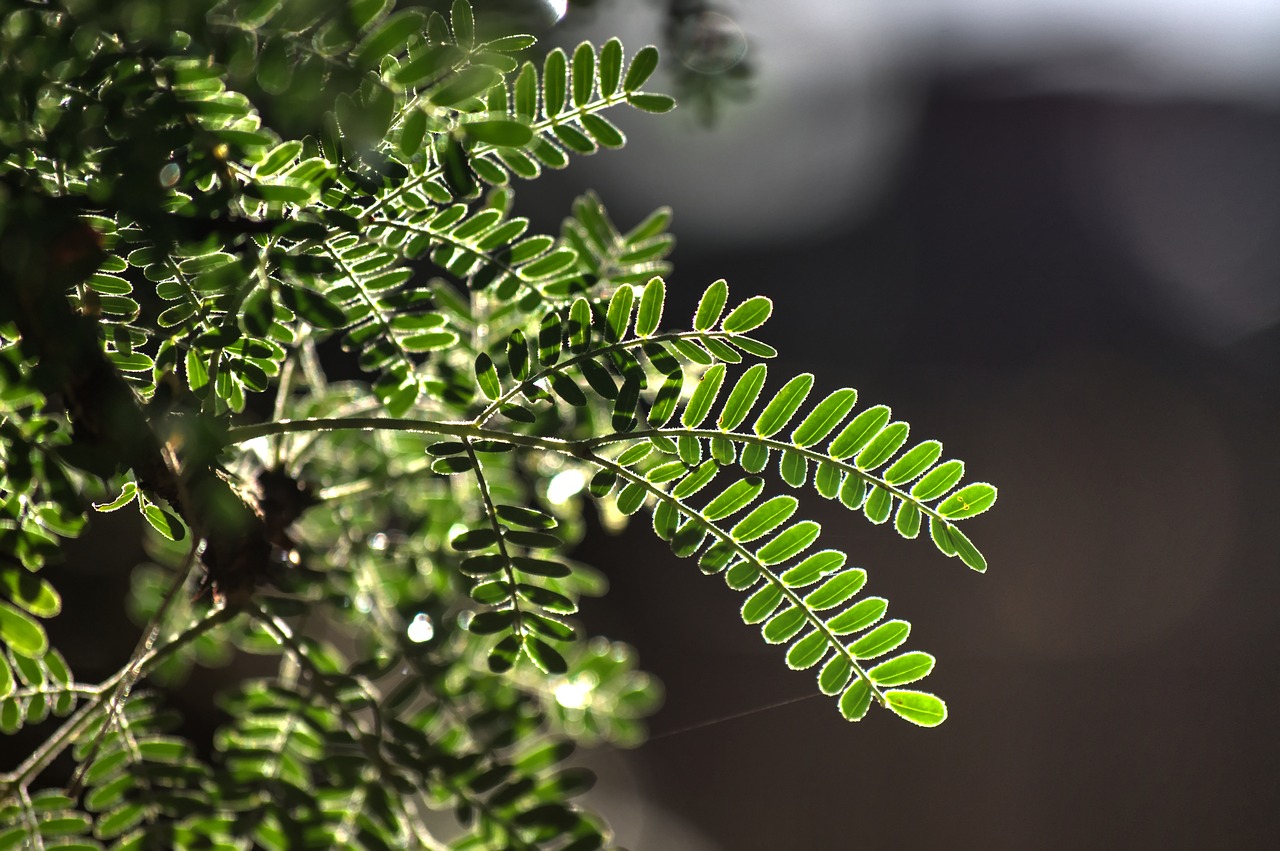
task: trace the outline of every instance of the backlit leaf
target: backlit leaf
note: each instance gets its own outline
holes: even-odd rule
[[[857,390],[846,388],[834,392],[814,407],[792,434],[792,441],[796,446],[806,447],[817,443],[826,437],[851,411],[857,399]]]
[[[765,364],[755,364],[741,375],[726,401],[717,424],[722,431],[732,431],[743,422],[758,398],[766,378],[767,368]]]
[[[905,653],[877,665],[866,673],[880,686],[892,686],[903,685],[918,681],[926,676],[933,670],[936,660],[931,654],[914,651]]]
[[[49,647],[43,627],[27,614],[4,602],[0,602],[0,642],[12,648],[14,651],[30,658],[40,659]]]
[[[944,702],[932,694],[908,690],[889,690],[885,694],[889,709],[901,717],[915,724],[926,727],[934,727],[946,720],[947,710]]]
[[[714,328],[727,302],[728,290],[727,282],[721,279],[710,285],[703,293],[696,311],[693,324],[694,329],[700,331],[706,331]]]
[[[803,373],[790,380],[774,397],[766,406],[754,425],[754,432],[763,437],[769,437],[781,430],[794,415],[808,394],[815,377],[810,373]]]
[[[826,654],[830,648],[826,636],[819,631],[814,631],[799,640],[789,648],[786,658],[787,665],[794,670],[803,670],[811,667],[819,662]]]
[[[725,373],[725,366],[721,364],[715,364],[706,371],[692,394],[681,419],[682,424],[688,428],[698,428],[706,418],[720,390]]]
[[[731,537],[741,543],[746,543],[764,536],[791,517],[799,503],[793,496],[781,495],[767,501],[751,511],[747,516],[730,530]]]
[[[996,488],[986,483],[974,483],[964,487],[944,500],[937,508],[939,514],[951,520],[957,520],[971,517],[986,511],[994,504],[997,494]]]
[[[772,302],[769,298],[762,296],[755,296],[738,305],[723,321],[721,327],[726,332],[737,334],[748,332],[758,327],[767,321],[772,311]]]
[[[763,479],[756,477],[747,477],[731,485],[709,502],[702,510],[703,516],[710,520],[714,521],[722,519],[741,510],[754,501],[760,494],[764,487]]]
[[[637,337],[649,337],[656,331],[661,319],[665,294],[665,283],[660,277],[654,277],[646,285],[642,293],[637,313],[635,330]]]
[[[891,412],[888,406],[878,405],[862,412],[849,423],[831,443],[828,451],[831,457],[838,459],[846,458],[858,452],[889,422]]]

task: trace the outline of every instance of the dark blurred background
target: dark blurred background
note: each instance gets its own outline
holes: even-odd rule
[[[641,520],[619,538],[593,532],[578,554],[608,573],[613,593],[583,610],[588,628],[634,644],[668,690],[649,743],[633,751],[586,753],[603,780],[592,797],[633,851],[739,851],[878,847],[979,849],[1274,848],[1280,824],[1280,739],[1274,731],[1280,674],[1274,655],[1280,635],[1280,457],[1280,5],[1252,0],[1197,4],[1152,0],[755,0],[706,3],[579,1],[546,37],[568,46],[617,34],[632,48],[658,42],[667,59],[652,89],[684,89],[684,106],[669,116],[618,115],[630,144],[518,189],[517,211],[554,233],[576,193],[594,187],[623,230],[660,204],[673,205],[678,246],[668,292],[668,322],[690,315],[703,288],[724,276],[736,299],[763,292],[778,306],[762,337],[783,351],[771,376],[816,372],[815,399],[843,384],[859,388],[862,406],[883,402],[1001,491],[995,510],[965,526],[992,565],[985,576],[805,492],[802,506],[870,577],[869,588],[915,624],[911,645],[941,658],[927,685],[949,700],[950,720],[925,731],[877,710],[852,726],[816,691],[812,672],[796,673],[737,616],[742,597],[668,552]],[[67,556],[79,585],[50,629],[55,644],[95,636],[77,669],[84,677],[115,670],[136,642],[137,628],[97,600],[118,598],[121,569],[102,560],[137,557],[102,540],[137,540],[136,519],[108,514]],[[198,673],[174,701],[192,721],[212,724],[210,695],[237,670]],[[561,12],[553,0],[525,0],[547,24]]]
[[[726,100],[709,129],[693,103],[667,117],[623,116],[629,148],[594,157],[523,190],[522,211],[554,224],[575,192],[594,186],[623,229],[659,204],[673,205],[678,243],[668,311],[689,315],[705,285],[724,276],[738,297],[764,292],[778,304],[764,337],[784,353],[770,374],[818,373],[814,399],[843,384],[859,388],[862,405],[884,402],[1002,491],[995,509],[966,527],[992,564],[983,576],[809,494],[802,504],[870,575],[869,588],[915,624],[911,644],[941,658],[929,685],[948,700],[952,717],[938,730],[916,729],[881,711],[852,726],[821,696],[680,733],[681,729],[813,692],[812,673],[795,673],[738,618],[739,595],[671,556],[640,522],[619,539],[589,538],[580,554],[608,571],[614,593],[585,609],[589,625],[635,644],[669,690],[650,743],[619,758],[599,753],[602,806],[635,851],[738,849],[967,848],[1273,848],[1280,825],[1280,740],[1275,732],[1280,581],[1276,438],[1280,435],[1280,5],[1243,0],[1206,4],[1140,0],[937,0],[905,3],[859,0],[742,1],[713,7],[725,18],[705,22],[752,71],[745,102]],[[660,4],[599,3],[551,34],[566,45],[619,33],[628,45],[665,42]],[[681,66],[668,49],[666,87]]]

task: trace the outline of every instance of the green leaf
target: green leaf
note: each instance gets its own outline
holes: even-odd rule
[[[866,580],[865,570],[854,568],[842,572],[826,581],[804,598],[805,605],[814,611],[820,611],[841,605],[860,591]]]
[[[468,0],[453,0],[450,19],[454,37],[458,45],[465,48],[470,48],[474,41],[475,27],[472,9]]]
[[[772,313],[772,302],[769,298],[762,296],[755,296],[738,305],[722,322],[721,327],[726,332],[736,334],[745,333],[764,324]]]
[[[804,610],[796,607],[791,607],[773,616],[767,621],[762,629],[762,635],[765,641],[770,644],[780,644],[792,638],[802,629],[806,622],[806,614]]]
[[[767,465],[770,453],[769,447],[763,445],[751,443],[746,445],[743,449],[740,460],[741,467],[746,471],[752,474],[761,472]]]
[[[316,328],[329,329],[338,328],[346,324],[346,317],[342,309],[330,302],[326,296],[302,287],[283,285],[279,290],[283,303],[300,317]]]
[[[593,140],[603,147],[616,149],[624,146],[626,141],[625,136],[619,128],[604,117],[594,113],[585,113],[578,118],[583,128]]]
[[[665,284],[661,277],[653,277],[646,285],[642,293],[636,319],[635,334],[640,337],[649,337],[657,330],[661,318],[665,296]]]
[[[857,399],[857,390],[846,388],[833,392],[813,409],[792,434],[792,441],[796,446],[807,447],[817,443],[826,437],[851,411]]]
[[[903,455],[883,473],[883,478],[888,484],[899,485],[913,480],[925,472],[941,456],[942,446],[940,442],[933,440],[921,442]]]
[[[584,298],[579,297],[572,304],[569,314],[568,333],[570,350],[575,353],[583,353],[588,347],[590,342],[591,322],[591,310],[589,302]]]
[[[657,68],[659,60],[659,51],[654,47],[650,45],[642,48],[632,60],[625,76],[623,87],[624,91],[631,92],[638,90],[649,78]]]
[[[269,176],[283,170],[285,166],[297,158],[303,147],[302,141],[290,140],[282,143],[271,150],[253,169],[255,176]]]
[[[559,315],[554,311],[550,311],[544,315],[540,326],[538,340],[538,355],[539,363],[544,367],[553,365],[559,360],[563,338],[563,328],[561,324]]]
[[[743,422],[758,398],[766,378],[767,368],[765,364],[755,364],[741,375],[726,401],[717,423],[720,431],[731,431]]]
[[[0,602],[0,643],[6,644],[15,652],[34,659],[40,659],[48,649],[48,642],[44,629],[38,623],[25,613],[4,602]]]
[[[609,331],[609,336],[612,341],[622,340],[626,335],[630,325],[634,299],[634,291],[630,285],[623,285],[616,290],[610,300],[606,316],[606,321]]]
[[[845,563],[847,556],[838,550],[823,550],[808,556],[799,564],[783,573],[780,579],[787,586],[793,588],[807,586],[817,581],[825,575],[839,569]]]
[[[178,517],[154,504],[146,504],[143,508],[143,514],[148,523],[160,534],[166,538],[173,541],[182,540],[185,536],[185,528],[181,521]]]
[[[796,488],[803,486],[807,478],[808,472],[808,459],[799,453],[790,449],[784,449],[781,454],[779,469],[780,474],[784,482],[790,486]]]
[[[813,384],[814,376],[810,373],[802,373],[789,381],[770,401],[754,424],[754,431],[762,437],[769,437],[781,430],[794,415],[807,396]]]
[[[646,112],[660,114],[668,112],[675,108],[676,104],[675,99],[667,95],[652,93],[632,93],[627,96],[627,101],[631,106]]]
[[[943,501],[937,508],[938,513],[949,520],[958,520],[968,518],[984,512],[993,505],[997,497],[996,487],[986,483],[974,483],[964,487]]]
[[[454,331],[436,331],[422,334],[411,335],[400,339],[400,345],[408,352],[421,352],[434,351],[452,348],[458,343],[459,337]]]
[[[699,427],[706,418],[720,390],[725,374],[725,368],[724,364],[717,363],[707,370],[692,394],[683,414],[681,422],[685,427],[693,429]]]
[[[483,352],[476,356],[475,369],[478,385],[487,398],[494,401],[501,396],[502,390],[497,371],[489,355]]]
[[[757,551],[756,556],[763,565],[773,565],[781,563],[804,551],[816,541],[820,532],[820,524],[807,520],[796,523],[778,535]]]
[[[950,460],[939,465],[924,475],[911,490],[912,497],[923,502],[927,502],[937,498],[950,491],[963,476],[964,466],[963,462],[958,460]]]
[[[934,727],[946,720],[947,710],[944,702],[933,694],[909,690],[892,690],[885,692],[888,708],[904,719],[920,726]]]
[[[518,147],[528,144],[533,138],[533,130],[527,125],[519,121],[507,119],[488,119],[464,123],[461,127],[470,140],[497,146]]]
[[[890,492],[879,486],[873,486],[869,495],[863,505],[863,511],[868,520],[874,524],[881,524],[887,521],[892,511],[893,498]]]
[[[548,53],[544,61],[543,79],[544,93],[544,112],[549,117],[555,117],[564,109],[567,84],[567,59],[563,49],[557,48]]]
[[[525,50],[535,45],[538,41],[534,36],[525,34],[516,34],[502,37],[487,42],[482,46],[487,50],[497,52],[511,53]]]
[[[127,505],[135,499],[138,492],[136,483],[132,481],[127,481],[123,486],[120,494],[113,500],[107,503],[94,503],[93,506],[98,512],[109,512],[117,510]]]
[[[729,567],[724,576],[726,586],[733,590],[746,590],[754,586],[763,576],[762,572],[756,565],[749,561],[739,561]]]
[[[586,359],[578,361],[577,366],[579,371],[592,389],[603,398],[611,401],[616,400],[618,393],[618,388],[613,377],[609,371],[597,361],[592,359]],[[674,404],[671,412],[674,413]]]
[[[495,545],[498,540],[497,534],[491,528],[479,528],[465,531],[454,537],[450,543],[453,549],[464,552],[482,549]]]
[[[515,81],[513,93],[513,101],[516,115],[520,118],[530,122],[537,118],[538,79],[536,68],[532,62],[526,61],[522,66],[521,70]]]
[[[616,93],[621,81],[623,54],[623,45],[616,37],[610,39],[603,46],[600,52],[599,65],[599,87],[601,96],[607,97]]]
[[[683,500],[697,493],[710,483],[719,470],[719,465],[713,460],[708,460],[700,465],[696,470],[684,478],[672,489],[671,494],[673,498]]]
[[[845,635],[857,632],[879,621],[887,610],[887,600],[879,597],[870,597],[860,601],[852,607],[827,621],[828,629],[836,635]]]
[[[840,692],[848,683],[852,675],[852,667],[847,657],[842,653],[836,653],[823,667],[819,675],[819,690],[826,695],[834,695]]]
[[[839,460],[853,455],[863,448],[889,421],[891,414],[889,406],[878,405],[864,411],[852,420],[831,443],[828,452],[831,457]]]
[[[948,531],[951,542],[962,561],[972,569],[978,572],[985,572],[987,565],[985,558],[973,545],[968,538],[958,528],[951,526]]]
[[[475,469],[475,464],[468,456],[455,456],[453,457],[439,459],[433,462],[430,469],[435,473],[441,475],[451,475],[470,471]]]
[[[8,697],[15,690],[15,678],[8,662],[3,654],[0,654],[0,700]]]
[[[719,319],[727,301],[728,289],[727,281],[720,279],[709,286],[702,295],[695,314],[693,325],[694,329],[700,331],[712,330]]]
[[[304,205],[310,202],[312,195],[311,191],[303,187],[283,184],[247,184],[242,188],[246,196],[268,202]],[[224,287],[223,278],[208,273],[207,283],[204,276],[192,285],[203,291],[215,291]]]
[[[683,374],[677,371],[667,375],[657,393],[649,413],[648,422],[655,427],[660,427],[666,425],[674,414],[678,404],[683,385]]]
[[[633,376],[626,379],[619,390],[618,397],[615,403],[611,422],[613,429],[618,432],[627,432],[633,430],[636,424],[636,410],[638,405],[640,389],[640,382],[638,377]]]
[[[740,543],[748,543],[767,534],[787,520],[795,512],[798,502],[793,496],[781,495],[767,501],[756,508],[730,530],[731,538]]]
[[[957,555],[957,549],[951,537],[951,530],[955,528],[944,521],[934,517],[930,517],[929,525],[931,538],[939,550],[949,557]]]
[[[501,82],[501,75],[494,69],[482,66],[469,66],[461,69],[448,82],[432,91],[429,97],[430,102],[438,106],[450,107],[458,105],[470,98],[479,96],[495,85]],[[464,132],[468,129],[464,126]],[[501,135],[501,131],[496,131]]]
[[[741,510],[758,498],[764,487],[764,480],[755,476],[742,479],[725,489],[702,509],[702,515],[709,520],[716,521],[731,515]]]
[[[904,538],[913,539],[919,535],[922,517],[920,510],[915,504],[905,501],[900,504],[895,517],[895,528]]]
[[[820,631],[814,631],[799,640],[789,648],[786,658],[787,665],[794,670],[802,670],[807,669],[818,663],[826,654],[830,648],[826,636]]]
[[[866,681],[859,677],[842,695],[839,702],[839,707],[842,714],[847,720],[854,721],[862,720],[869,708],[872,697],[870,687]]]
[[[568,664],[562,655],[542,639],[530,636],[525,639],[524,649],[530,660],[543,672],[550,675],[559,675],[568,672]]]
[[[867,672],[873,681],[883,687],[903,685],[918,681],[926,676],[934,669],[936,659],[926,652],[914,651],[905,653],[877,665]]]
[[[879,626],[850,646],[849,650],[857,659],[871,659],[889,652],[901,645],[909,635],[911,626],[906,620],[891,620]]]
[[[628,482],[619,492],[616,501],[618,511],[625,515],[634,514],[643,505],[647,495],[646,487],[637,482]]]
[[[61,599],[52,585],[43,579],[19,567],[2,566],[0,570],[0,587],[11,601],[37,617],[48,618],[56,616],[61,611]]]
[[[783,598],[783,592],[779,586],[769,583],[751,595],[744,604],[741,611],[741,617],[746,624],[756,624],[766,619],[777,609]]]
[[[524,573],[551,578],[562,578],[570,575],[571,571],[569,567],[559,562],[546,559],[522,556],[515,556],[511,560],[513,566],[518,570]]]
[[[863,470],[872,470],[884,463],[905,443],[909,432],[909,424],[901,421],[888,425],[877,434],[858,455],[854,465]]]
[[[466,54],[453,45],[447,44],[437,44],[419,52],[393,72],[392,79],[398,85],[407,88],[416,88],[429,81],[433,81],[452,69],[465,59]],[[412,111],[426,117],[421,111],[416,109]]]
[[[509,336],[506,349],[508,368],[515,380],[522,381],[529,376],[529,351],[524,333],[517,329]]]
[[[516,422],[529,423],[533,423],[537,421],[537,417],[534,413],[523,407],[511,404],[504,404],[499,409],[499,413],[506,418]]]
[[[726,586],[733,590],[746,590],[756,585],[763,576],[759,568],[749,561],[739,561],[729,567],[724,576]]]
[[[596,57],[593,46],[588,42],[584,41],[578,45],[573,54],[572,63],[572,99],[575,107],[582,107],[590,101],[595,82]]]
[[[364,38],[352,53],[352,58],[357,65],[366,69],[375,67],[384,56],[398,53],[403,50],[412,36],[422,31],[425,18],[423,13],[413,10],[403,10],[390,16]]]

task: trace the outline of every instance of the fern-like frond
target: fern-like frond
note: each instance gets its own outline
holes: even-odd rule
[[[857,393],[851,389],[836,390],[801,414],[814,381],[810,373],[792,377],[770,396],[764,393],[768,366],[757,362],[730,379],[729,366],[773,351],[747,335],[767,321],[773,307],[764,297],[749,298],[728,311],[728,285],[718,280],[703,293],[689,332],[659,332],[666,295],[662,278],[652,278],[638,293],[625,284],[606,301],[582,296],[566,309],[547,314],[536,332],[536,351],[530,352],[523,329],[511,332],[501,366],[483,352],[476,361],[476,384],[490,402],[474,420],[478,426],[497,413],[534,427],[537,402],[556,399],[584,410],[605,412],[614,430],[568,444],[565,450],[601,469],[591,486],[597,498],[614,491],[613,502],[623,515],[652,505],[655,531],[682,557],[697,555],[705,572],[724,573],[727,585],[740,591],[755,589],[742,609],[745,622],[761,624],[765,641],[788,644],[787,663],[796,669],[821,665],[818,682],[825,693],[838,694],[845,717],[860,719],[873,699],[911,721],[931,727],[945,718],[945,705],[932,695],[899,688],[930,673],[934,657],[913,651],[870,665],[905,641],[911,625],[901,619],[879,624],[887,605],[879,598],[855,599],[866,578],[861,568],[842,570],[847,556],[834,549],[803,557],[819,537],[819,525],[806,519],[788,524],[799,503],[790,495],[777,495],[746,512],[766,488],[761,474],[775,456],[781,480],[795,489],[811,481],[821,497],[839,500],[877,525],[895,517],[895,528],[903,537],[916,538],[926,517],[937,549],[981,572],[987,563],[956,523],[985,511],[995,501],[995,488],[981,481],[958,488],[965,466],[956,459],[940,463],[942,444],[928,439],[904,451],[910,426],[891,420],[890,408],[879,404],[854,415]],[[692,500],[733,464],[747,473],[700,507]],[[483,632],[521,620],[515,604],[479,617]],[[518,642],[508,637],[502,652],[518,652]]]

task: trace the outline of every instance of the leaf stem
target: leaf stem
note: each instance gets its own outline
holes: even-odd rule
[[[113,687],[123,681],[136,663],[132,661],[98,686],[99,691],[47,739],[14,771],[0,776],[0,800],[5,800],[15,790],[21,790],[47,768],[52,761],[81,735],[113,691]],[[137,680],[143,678],[167,658],[212,629],[232,619],[241,612],[238,608],[224,606],[190,626],[171,641],[147,653],[137,663]]]

